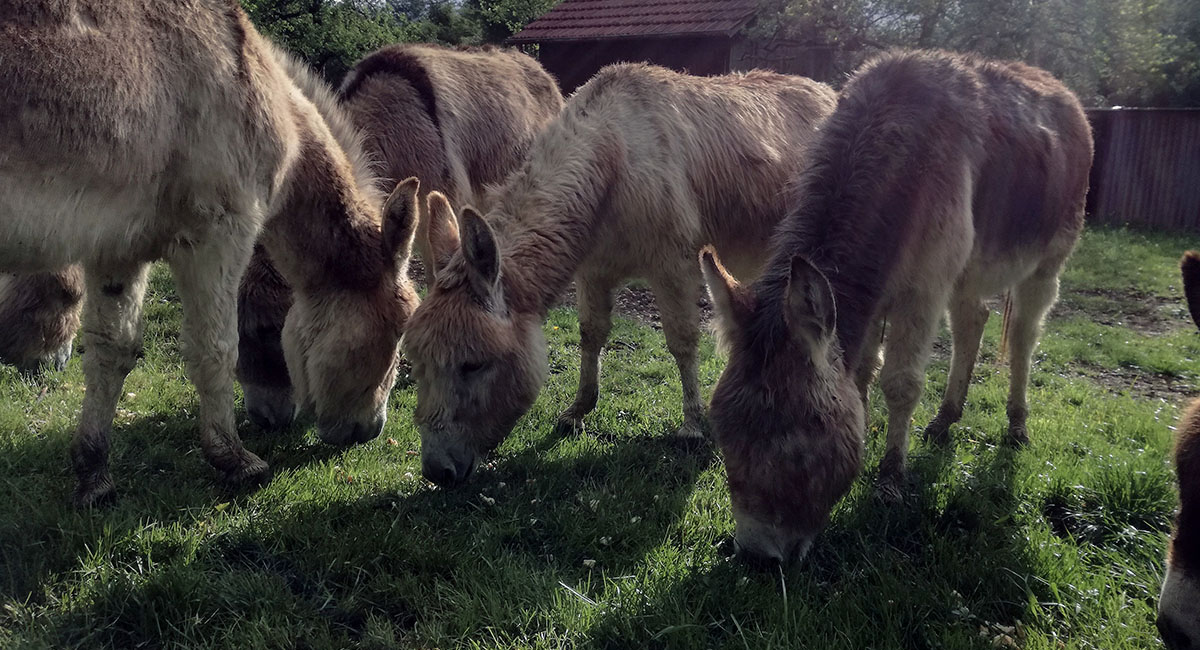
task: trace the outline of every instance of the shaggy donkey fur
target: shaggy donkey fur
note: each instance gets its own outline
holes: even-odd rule
[[[741,548],[751,553],[781,559],[805,550],[859,470],[864,431],[864,392],[875,371],[882,321],[887,323],[886,359],[879,379],[888,407],[887,453],[880,471],[880,495],[901,499],[910,419],[922,390],[925,368],[940,315],[949,307],[954,343],[952,367],[943,404],[930,430],[931,437],[948,442],[947,427],[960,416],[987,313],[982,298],[1005,290],[1012,293],[1009,435],[1015,441],[1026,440],[1026,383],[1041,321],[1057,295],[1058,276],[1080,233],[1092,151],[1090,129],[1076,96],[1045,72],[1022,64],[994,62],[945,52],[891,52],[863,66],[843,89],[836,111],[823,127],[798,183],[795,207],[775,235],[768,269],[754,285],[740,286],[708,255],[702,261],[731,356],[710,405],[717,439],[724,454]]]
[[[1182,417],[1176,430],[1175,462],[1180,492],[1180,507],[1170,545],[1167,561],[1167,570],[1159,602],[1157,624],[1164,642],[1170,650],[1186,650],[1200,647],[1200,398],[1191,403]],[[1194,322],[1200,329],[1200,254],[1189,250],[1180,262],[1187,305]]]
[[[87,388],[71,453],[79,481],[75,501],[84,506],[110,497],[114,491],[107,464],[108,440],[121,388],[140,351],[142,302],[150,261],[169,260],[183,306],[181,347],[200,401],[199,424],[204,454],[230,481],[259,481],[268,474],[267,464],[244,448],[236,432],[233,408],[233,373],[236,360],[236,290],[261,226],[269,222],[261,240],[297,295],[283,331],[283,347],[300,403],[314,409],[322,435],[332,440],[369,438],[382,428],[388,390],[394,381],[400,326],[416,299],[403,274],[414,230],[416,182],[401,185],[380,215],[381,200],[344,118],[321,108],[333,94],[297,63],[259,36],[235,0],[199,0],[183,3],[142,0],[17,0],[7,3],[0,24],[0,271],[47,272],[81,262],[86,285],[84,370]]]
[[[23,373],[34,373],[43,368],[64,369],[71,354],[74,336],[79,326],[83,295],[83,276],[79,266],[70,266],[63,270],[51,273],[0,274],[0,362],[17,366]]]
[[[541,326],[546,313],[574,276],[580,313],[581,371],[575,402],[561,415],[560,426],[576,430],[598,401],[599,356],[610,329],[614,289],[628,277],[648,278],[660,307],[667,344],[679,367],[684,399],[683,435],[700,436],[705,426],[697,376],[700,282],[695,256],[700,247],[712,243],[745,275],[758,269],[770,231],[786,211],[785,184],[796,171],[819,124],[834,107],[834,95],[828,87],[807,79],[762,72],[708,78],[687,76],[644,64],[608,66],[572,96],[562,114],[535,139],[526,164],[500,188],[485,219],[471,208],[463,211],[461,248],[451,208],[434,194],[429,201],[435,277],[430,293],[406,330],[405,347],[418,387],[417,422],[422,432],[423,471],[434,481],[447,484],[462,480],[532,404],[545,378],[547,362]]]
[[[531,58],[518,52],[491,48],[449,49],[431,45],[391,45],[365,57],[346,75],[337,106],[329,105],[328,112],[345,113],[362,133],[362,147],[378,169],[383,187],[394,185],[396,179],[418,176],[422,183],[422,195],[436,189],[464,204],[483,204],[486,184],[497,183],[520,164],[532,139],[562,108],[562,98],[553,79]],[[264,247],[257,247],[239,289],[239,375],[249,416],[262,428],[273,429],[290,424],[294,411],[291,384],[280,343],[281,329],[292,300],[291,288],[274,267]],[[425,218],[419,219],[416,245],[428,267],[430,251]]]

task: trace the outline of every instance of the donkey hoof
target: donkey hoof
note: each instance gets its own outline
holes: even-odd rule
[[[702,440],[707,437],[703,426],[693,422],[686,422],[674,432],[673,437],[686,440]]]
[[[876,499],[882,503],[889,505],[899,505],[905,502],[907,477],[905,473],[899,472],[889,472],[880,475],[877,481],[874,495]]]
[[[560,416],[557,421],[554,430],[555,437],[566,437],[580,435],[585,432],[585,426],[582,417],[576,417],[569,411]]]
[[[903,488],[895,482],[889,481],[886,482],[882,481],[877,483],[874,495],[877,500],[882,503],[888,505],[901,505],[905,500],[905,496]]]
[[[72,500],[76,508],[82,509],[106,506],[116,502],[116,491],[110,477],[106,474],[86,480],[81,480],[75,489]]]
[[[251,486],[264,484],[271,479],[271,470],[267,463],[251,452],[242,449],[240,459],[229,468],[222,468],[223,479],[227,483],[234,486]]]
[[[1014,447],[1024,447],[1030,445],[1030,440],[1027,428],[1023,423],[1019,425],[1010,425],[1008,431],[1008,440]]]
[[[924,436],[931,445],[941,448],[946,448],[950,446],[951,438],[949,431],[950,423],[945,421],[937,417],[924,429]]]

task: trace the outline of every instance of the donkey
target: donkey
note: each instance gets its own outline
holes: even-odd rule
[[[269,466],[243,446],[236,432],[233,408],[237,285],[265,220],[262,243],[297,294],[283,331],[283,347],[300,403],[312,408],[324,438],[359,438],[378,432],[385,420],[387,395],[395,377],[400,327],[417,300],[403,273],[414,233],[417,181],[402,183],[383,207],[346,117],[338,115],[332,91],[259,35],[235,0],[208,0],[186,4],[114,0],[15,0],[0,20],[0,271],[47,272],[81,262],[86,286],[84,317],[86,392],[71,453],[78,478],[75,502],[86,507],[115,494],[107,463],[108,439],[120,390],[141,346],[141,312],[150,261],[164,257],[171,266],[183,305],[182,350],[199,397],[201,440],[207,459],[231,482],[264,480]]]
[[[384,186],[411,175],[421,179],[424,193],[437,189],[465,205],[483,202],[485,186],[499,182],[520,164],[534,135],[561,110],[563,100],[553,78],[533,59],[518,52],[487,47],[456,50],[430,45],[390,45],[363,58],[348,74],[340,89],[340,106],[362,133],[364,152],[379,164]],[[264,429],[285,427],[293,418],[292,388],[280,343],[280,332],[292,299],[290,286],[273,266],[265,248],[257,247],[242,281],[238,297],[239,349],[238,373],[249,417]],[[424,260],[430,260],[426,219],[419,219],[416,245]]]
[[[59,271],[46,273],[0,274],[0,362],[16,366],[22,373],[31,374],[47,367],[60,371],[64,369],[71,355],[74,336],[79,326],[83,294],[83,278],[81,270],[76,264]]]
[[[981,298],[1011,290],[1009,436],[1016,441],[1026,440],[1026,382],[1040,323],[1056,297],[1059,274],[1081,231],[1092,151],[1091,132],[1077,98],[1047,72],[1025,65],[929,51],[887,53],[860,68],[842,91],[836,112],[827,120],[797,182],[797,202],[774,236],[767,268],[754,284],[740,285],[709,250],[701,262],[730,358],[710,402],[715,436],[725,458],[739,549],[749,555],[779,560],[803,555],[861,468],[865,416],[862,395],[873,374],[882,321],[886,318],[888,338],[880,382],[888,407],[887,452],[881,468],[879,495],[898,499],[905,471],[910,417],[921,394],[925,369],[940,316],[949,307],[953,338],[952,369],[938,421],[958,420],[988,312]]]
[[[1167,561],[1168,566],[1158,606],[1157,626],[1165,644],[1170,650],[1182,650],[1200,648],[1200,399],[1195,399],[1180,419],[1176,434],[1175,463],[1180,492],[1180,508],[1171,541]],[[1181,260],[1181,271],[1188,308],[1195,324],[1200,328],[1200,254],[1189,250]]]
[[[770,231],[786,211],[784,188],[821,120],[834,109],[835,95],[825,84],[761,71],[710,78],[694,77],[643,64],[622,64],[603,69],[571,97],[561,115],[536,138],[524,166],[505,181],[486,220],[468,206],[458,224],[444,196],[431,194],[428,208],[434,279],[429,293],[406,329],[404,348],[419,390],[415,419],[421,431],[424,475],[445,486],[466,479],[482,456],[498,445],[536,398],[548,371],[542,323],[549,309],[574,276],[577,285],[581,343],[581,374],[574,403],[560,416],[559,426],[576,431],[597,402],[600,352],[610,331],[614,289],[628,277],[648,278],[660,308],[666,342],[680,369],[685,413],[680,435],[700,436],[705,425],[697,374],[701,282],[694,256],[703,245],[713,243],[746,274],[755,272]]]

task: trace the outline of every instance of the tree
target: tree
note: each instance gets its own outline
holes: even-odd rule
[[[479,24],[484,42],[498,43],[520,30],[527,24],[548,11],[556,5],[559,0],[467,0],[465,6],[466,12]]]
[[[938,47],[1024,61],[1049,69],[1074,89],[1086,103],[1142,105],[1200,105],[1200,0],[762,0],[759,19],[747,32],[750,38],[766,43],[785,43],[810,48],[824,48],[833,53],[835,71],[848,73],[869,55],[888,47]]]

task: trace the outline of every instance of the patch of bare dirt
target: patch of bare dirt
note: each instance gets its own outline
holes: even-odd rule
[[[1102,289],[1076,289],[1062,296],[1050,314],[1051,319],[1059,318],[1084,317],[1103,325],[1126,327],[1146,336],[1152,336],[1170,333],[1191,326],[1183,302],[1179,299],[1160,296],[1131,289],[1118,290]]]
[[[1173,377],[1129,368],[1100,368],[1088,365],[1068,375],[1088,379],[1115,394],[1126,392],[1139,397],[1181,404],[1184,399],[1200,395],[1200,389],[1193,380]]]
[[[638,286],[627,286],[618,290],[615,296],[615,306],[614,311],[619,315],[635,320],[661,331],[661,319],[653,293],[649,288]],[[702,324],[707,324],[712,316],[712,308],[706,289],[701,295],[698,305],[700,307]],[[558,303],[563,306],[576,307],[576,290],[573,282]]]

